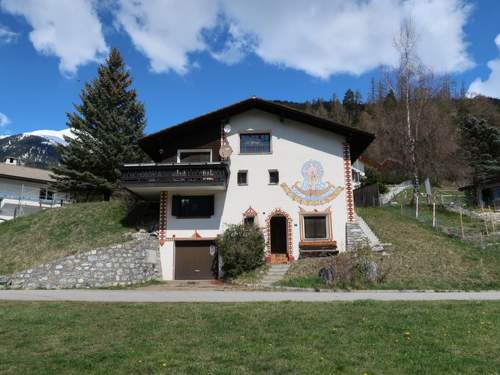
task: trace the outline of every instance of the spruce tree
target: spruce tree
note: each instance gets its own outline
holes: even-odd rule
[[[462,115],[459,119],[459,126],[461,133],[462,143],[468,163],[473,170],[475,180],[494,175],[500,175],[500,130],[488,124],[486,120],[477,118],[471,115]]]
[[[102,198],[108,200],[115,189],[119,188],[120,168],[125,162],[136,162],[144,160],[145,156],[138,144],[138,139],[143,136],[145,125],[144,105],[138,101],[136,91],[131,88],[132,80],[129,73],[125,68],[124,62],[118,50],[113,49],[104,64],[99,66],[97,78],[90,83],[86,83],[80,95],[81,103],[74,106],[76,111],[68,114],[68,125],[77,138],[65,138],[67,144],[58,146],[61,156],[61,163],[52,169],[55,179],[54,188],[60,191],[70,192],[79,200],[97,199]]]

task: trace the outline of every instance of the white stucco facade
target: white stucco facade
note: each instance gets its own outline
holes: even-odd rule
[[[227,225],[242,222],[244,212],[251,207],[256,213],[255,222],[264,232],[267,238],[267,220],[274,210],[285,212],[291,220],[291,250],[294,260],[299,258],[299,243],[301,239],[301,212],[329,212],[330,219],[328,223],[332,241],[336,241],[338,250],[342,252],[345,248],[347,213],[343,150],[344,137],[336,133],[287,119],[283,119],[269,113],[254,109],[230,118],[231,131],[225,137],[233,152],[229,159],[230,174],[226,190],[195,189],[189,190],[163,189],[168,192],[165,231],[166,241],[160,249],[163,278],[169,280],[174,278],[175,252],[175,239],[191,238],[195,235],[204,238],[214,238],[223,231]],[[288,194],[282,184],[292,187],[296,182],[303,182],[302,168],[307,161],[314,161],[322,167],[323,173],[321,180],[337,189],[334,199],[330,196],[327,202],[311,205],[298,202]],[[172,216],[172,198],[173,194],[194,195],[214,194],[214,215],[209,218],[182,219]],[[271,133],[271,152],[266,154],[240,154],[240,133]],[[248,180],[246,185],[238,185],[237,176],[239,170],[247,172]],[[269,184],[269,170],[279,171],[279,184]]]
[[[67,194],[59,193],[50,191],[49,185],[49,181],[27,181],[14,178],[0,177],[0,222],[10,220],[18,216],[23,216],[31,214],[47,208],[59,207],[68,202],[69,198]]]

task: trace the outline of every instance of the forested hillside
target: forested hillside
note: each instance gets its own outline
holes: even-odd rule
[[[470,140],[464,139],[465,133],[460,124],[461,119],[468,115],[483,121],[488,126],[500,132],[500,100],[486,97],[467,98],[462,90],[456,93],[451,82],[446,79],[433,79],[416,89],[411,109],[411,113],[415,120],[415,128],[411,130],[415,138],[415,148],[416,162],[420,179],[428,177],[437,183],[451,183],[459,185],[472,180],[474,172],[470,162],[473,157],[466,147]],[[348,90],[342,100],[334,96],[329,100],[318,99],[303,103],[285,102],[281,103],[345,124],[375,133],[377,138],[364,155],[364,161],[381,171],[384,179],[388,182],[396,182],[406,178],[412,178],[412,172],[407,133],[405,104],[401,94],[382,81],[377,82],[373,81],[369,96],[364,100],[359,92]]]

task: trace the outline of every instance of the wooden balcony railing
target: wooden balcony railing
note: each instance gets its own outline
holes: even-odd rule
[[[228,165],[224,163],[172,163],[170,164],[145,164],[125,165],[121,170],[122,173],[121,180],[125,187],[137,187],[141,186],[162,187],[226,187],[228,179],[229,171]]]

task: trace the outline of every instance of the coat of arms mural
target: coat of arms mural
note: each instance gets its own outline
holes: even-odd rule
[[[288,186],[285,182],[280,185],[289,197],[300,204],[305,205],[323,205],[335,199],[344,189],[343,187],[335,186],[329,182],[323,181],[324,169],[320,162],[315,160],[309,160],[304,163],[301,169],[303,180],[295,182],[292,186]]]

